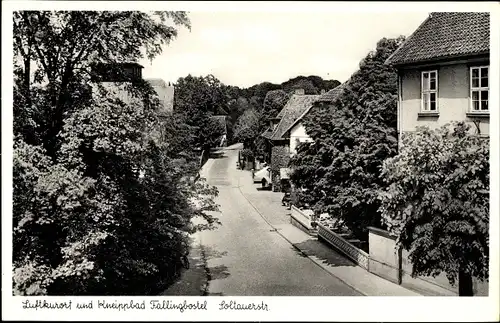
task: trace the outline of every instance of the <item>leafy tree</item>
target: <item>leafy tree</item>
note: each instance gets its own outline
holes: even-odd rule
[[[26,11],[14,13],[15,83],[14,112],[13,227],[13,280],[15,293],[25,295],[66,295],[153,294],[179,272],[179,256],[186,250],[187,234],[214,226],[218,221],[206,212],[216,209],[213,199],[217,191],[204,183],[191,180],[199,170],[192,154],[185,150],[189,129],[187,125],[177,124],[159,113],[159,100],[146,82],[128,83],[106,87],[92,79],[90,66],[95,62],[135,61],[142,57],[141,48],[150,58],[161,52],[161,45],[169,42],[176,34],[176,28],[168,25],[169,20],[176,25],[189,27],[189,20],[184,12],[114,12],[58,11],[48,12]],[[195,227],[190,222],[195,215],[206,219],[205,225]]]
[[[176,82],[176,94],[174,98],[174,111],[191,129],[193,136],[191,147],[195,148],[208,149],[213,148],[217,140],[222,134],[220,127],[209,118],[212,116],[227,113],[227,109],[228,99],[225,92],[227,88],[216,78],[212,75],[201,77],[195,77],[188,75],[187,77],[181,78]]]
[[[319,94],[322,89],[327,91],[336,87],[341,83],[337,80],[324,80],[318,76],[298,76],[280,84],[283,90],[287,92],[295,91],[293,90],[300,88],[305,90],[305,94]]]
[[[403,39],[382,39],[377,44],[376,50],[370,53],[360,62],[360,67],[343,86],[343,90],[332,104],[321,104],[313,109],[304,119],[304,125],[313,142],[300,144],[297,148],[297,154],[291,159],[291,165],[294,170],[290,180],[298,191],[298,197],[302,204],[307,203],[319,213],[327,213],[340,217],[356,236],[363,240],[367,238],[367,226],[380,226],[380,215],[377,210],[379,204],[377,191],[383,184],[379,176],[380,170],[383,160],[396,154],[397,148],[396,113],[397,91],[397,74],[393,68],[384,64],[389,55],[397,49]]]
[[[413,266],[413,276],[424,275],[433,277],[444,271],[451,284],[455,284],[458,277],[459,295],[472,296],[472,276],[483,280],[488,278],[489,248],[489,139],[483,138],[471,133],[469,127],[462,122],[432,130],[423,127],[416,132],[407,134],[402,139],[402,149],[398,155],[384,162],[382,175],[388,187],[380,192],[382,217],[389,230],[398,236],[397,244],[409,251],[409,259]]]
[[[259,123],[260,117],[258,113],[253,109],[248,109],[239,117],[234,128],[234,134],[235,140],[244,143],[245,147],[251,147],[254,140],[259,134]]]
[[[253,86],[248,89],[251,94],[248,97],[249,99],[253,97],[255,101],[256,106],[254,107],[260,107],[263,103],[262,99],[263,100],[268,92],[281,89],[281,87],[279,84],[275,84],[268,82],[263,82]]]
[[[264,116],[266,121],[274,117],[279,113],[289,100],[290,96],[289,94],[282,90],[275,90],[267,92],[267,93],[264,99],[263,106],[262,115]],[[269,124],[267,122],[266,126]]]
[[[235,133],[236,129],[235,128],[238,120],[241,116],[246,110],[250,109],[250,105],[248,101],[245,97],[239,95],[243,92],[241,89],[238,89],[237,94],[232,91],[229,92],[230,100],[228,103],[228,107],[229,113],[227,123],[228,127],[227,132],[228,130],[228,140],[231,144],[237,142],[237,138],[235,138]]]

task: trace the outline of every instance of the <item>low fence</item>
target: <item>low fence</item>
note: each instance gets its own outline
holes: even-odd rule
[[[301,210],[295,206],[293,204],[291,207],[291,223],[300,229],[310,234],[314,234],[317,232],[315,222],[314,220],[314,216],[308,212],[306,212],[311,210]]]
[[[355,246],[339,234],[330,229],[319,222],[318,227],[318,238],[319,238],[329,243],[332,247],[340,252],[349,258],[361,267],[367,270],[369,269],[369,254]]]

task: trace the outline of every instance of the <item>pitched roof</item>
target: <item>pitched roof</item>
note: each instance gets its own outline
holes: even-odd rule
[[[286,109],[281,109],[279,113],[277,114],[275,118],[277,119],[281,119],[283,117],[285,110]]]
[[[337,96],[341,93],[344,87],[344,84],[340,84],[342,85],[339,85],[333,89],[320,96],[317,101],[320,102],[331,102],[335,100]]]
[[[216,115],[222,116],[226,116],[229,115],[229,114],[224,107],[220,106],[217,106],[215,111]]]
[[[430,14],[428,17],[406,41],[387,59],[386,64],[401,65],[447,58],[477,55],[489,53],[490,19],[490,14],[482,12],[436,12]]]
[[[219,125],[224,125],[224,126],[226,125],[226,121],[227,117],[226,115],[214,115],[209,117],[214,120],[215,120],[221,124]]]
[[[289,131],[291,129],[306,116],[314,105],[315,102],[333,102],[342,91],[344,87],[345,83],[344,83],[325,93],[321,95],[303,112],[284,132],[285,133]]]
[[[282,116],[280,121],[271,136],[270,140],[279,140],[284,139],[283,136],[294,122],[303,115],[304,112],[309,109],[312,105],[319,97],[319,95],[293,95],[289,100],[280,113]]]
[[[273,132],[271,129],[271,128],[268,127],[261,135],[263,137],[267,139],[271,139],[271,136]]]

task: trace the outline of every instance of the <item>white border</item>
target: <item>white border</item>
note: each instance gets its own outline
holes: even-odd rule
[[[491,154],[491,185],[490,260],[490,297],[463,298],[427,297],[410,298],[396,297],[373,297],[359,298],[337,297],[221,297],[208,298],[176,297],[166,298],[172,301],[195,300],[208,301],[209,311],[184,312],[172,311],[110,311],[94,310],[84,313],[80,311],[22,311],[21,306],[22,297],[11,297],[12,218],[12,189],[12,87],[12,11],[25,9],[42,10],[64,9],[81,10],[115,10],[119,9],[137,10],[162,9],[196,11],[248,11],[303,12],[331,11],[342,12],[352,11],[378,13],[376,12],[491,11],[491,88],[500,90],[499,73],[499,43],[500,39],[499,6],[494,2],[449,2],[443,3],[405,2],[278,2],[144,2],[114,1],[110,2],[84,1],[2,1],[2,8],[2,205],[2,319],[19,320],[159,320],[191,320],[222,321],[226,320],[283,321],[414,321],[491,321],[499,319],[499,238],[499,199],[495,198],[499,195],[499,149],[499,91],[491,91],[491,110],[490,114]],[[218,304],[222,299],[241,302],[264,301],[270,306],[268,312],[257,312],[217,311]],[[74,301],[83,301],[83,297],[70,297]],[[134,297],[136,301],[152,298]],[[49,297],[42,299],[69,299]],[[131,299],[119,297],[110,299]]]

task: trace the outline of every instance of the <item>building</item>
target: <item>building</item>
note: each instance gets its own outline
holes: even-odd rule
[[[433,129],[454,121],[464,121],[472,125],[473,131],[483,136],[489,136],[489,122],[490,108],[489,104],[490,24],[490,14],[479,12],[438,12],[429,14],[427,18],[387,60],[385,64],[390,64],[396,68],[398,73],[398,123],[399,139],[404,132],[415,131],[417,126],[426,126]],[[413,287],[425,291],[434,290],[436,286],[458,294],[458,287],[450,285],[445,274],[441,274],[435,277],[420,277],[412,281]],[[474,294],[479,295],[488,295],[488,283],[474,280]],[[411,263],[402,263],[407,272],[411,272]]]
[[[143,66],[137,63],[131,62],[126,62],[124,63],[97,63],[92,65],[93,74],[92,75],[94,81],[98,82],[108,91],[114,94],[122,101],[127,103],[132,101],[133,97],[126,87],[134,82],[138,82],[142,80],[142,72]]]
[[[300,143],[307,142],[311,142],[312,140],[307,133],[303,121],[304,117],[312,110],[319,107],[323,105],[328,105],[332,104],[343,89],[343,85],[340,85],[335,88],[319,96],[317,100],[312,103],[290,126],[285,132],[285,137],[290,138],[289,143],[289,149],[291,158],[296,152],[297,147]]]
[[[490,17],[489,13],[473,12],[438,12],[429,14],[427,18],[417,29],[385,62],[397,68],[399,85],[398,116],[398,129],[400,137],[403,132],[414,131],[417,126],[427,126],[432,129],[453,121],[465,121],[473,126],[474,131],[484,136],[489,136],[489,57]]]
[[[287,171],[290,158],[290,128],[312,105],[321,95],[305,95],[303,89],[297,89],[283,108],[275,118],[271,119],[270,126],[262,135],[267,140],[270,153],[270,157],[271,173],[274,191],[281,191],[284,184],[283,181],[288,179]]]
[[[116,94],[123,102],[130,102],[132,98],[129,92],[126,88],[126,84],[131,84],[135,82],[144,81],[142,74],[143,66],[137,63],[131,62],[127,62],[123,63],[98,63],[93,65],[93,72],[94,80],[98,81],[102,85],[108,90]],[[173,112],[174,89],[173,85],[168,84],[161,79],[149,79],[144,80],[149,83],[155,91],[165,112]]]
[[[153,88],[158,95],[161,104],[164,108],[164,111],[168,113],[173,111],[174,99],[174,86],[169,83],[167,84],[163,79],[157,78],[145,79]]]

